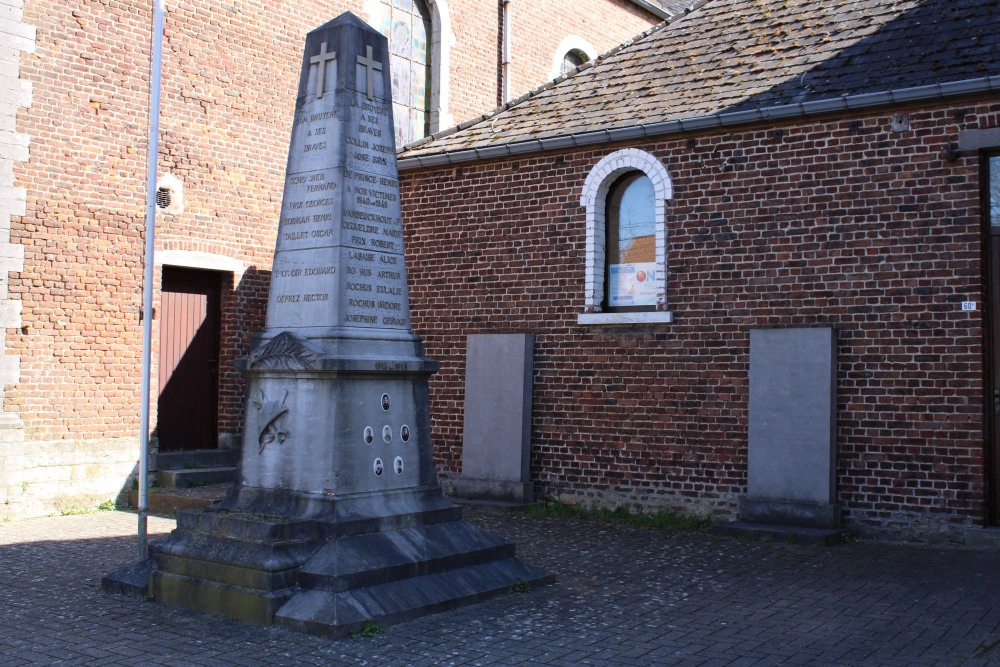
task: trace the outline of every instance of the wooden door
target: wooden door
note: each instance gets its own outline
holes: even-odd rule
[[[157,432],[160,450],[167,451],[217,448],[218,370],[220,327],[220,274],[208,271],[163,267],[160,313],[159,383]]]

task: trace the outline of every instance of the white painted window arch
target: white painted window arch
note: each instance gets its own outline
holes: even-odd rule
[[[569,35],[563,39],[555,51],[550,71],[550,79],[554,79],[560,76],[563,72],[563,65],[567,55],[573,52],[578,52],[584,55],[586,61],[592,61],[599,55],[597,50],[588,40],[576,35]]]
[[[671,322],[671,314],[667,308],[666,203],[673,195],[671,179],[666,169],[656,157],[647,152],[633,148],[616,151],[604,157],[589,173],[582,191],[581,204],[586,210],[587,237],[585,279],[585,312],[579,316],[579,324],[618,324]],[[635,171],[642,172],[652,181],[655,195],[654,207],[656,260],[658,265],[655,307],[647,312],[601,313],[605,295],[606,199],[614,183],[625,174]]]

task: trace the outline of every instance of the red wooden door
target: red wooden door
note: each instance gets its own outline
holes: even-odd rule
[[[163,267],[160,317],[159,386],[157,432],[160,450],[168,451],[215,448],[217,444],[218,370],[220,326],[220,274],[208,271]]]

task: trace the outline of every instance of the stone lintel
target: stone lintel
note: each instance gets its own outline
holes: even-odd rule
[[[994,148],[1000,146],[1000,128],[989,128],[987,129],[979,129],[963,130],[959,132],[958,148],[962,151],[975,151],[983,149]]]

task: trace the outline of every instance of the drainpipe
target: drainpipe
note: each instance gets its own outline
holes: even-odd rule
[[[156,0],[153,25],[151,64],[147,168],[147,188],[143,290],[142,331],[142,375],[140,419],[140,446],[138,492],[138,561],[144,561],[148,556],[148,535],[147,531],[149,458],[150,388],[153,299],[153,275],[154,259],[159,120],[162,61],[162,41],[164,17],[164,0]]]
[[[510,71],[511,57],[511,52],[510,5],[513,0],[502,0],[502,67],[501,71],[502,85],[502,103],[508,103],[511,99],[511,75]]]

